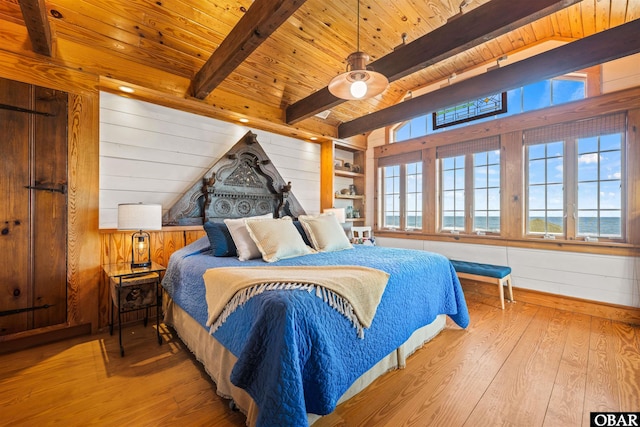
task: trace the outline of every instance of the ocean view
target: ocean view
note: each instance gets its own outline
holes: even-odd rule
[[[587,236],[620,237],[622,232],[621,227],[621,222],[619,217],[606,217],[600,218],[600,232],[598,235],[598,219],[594,217],[583,217],[578,220],[578,235]],[[489,232],[499,231],[500,223],[500,217],[481,217],[475,217],[476,224],[487,226],[477,228]],[[459,229],[464,226],[464,218],[460,217],[446,216],[444,219],[443,229],[453,229],[455,223]],[[549,217],[548,221],[550,225],[549,229],[550,233],[561,233],[563,222],[563,218],[559,217]],[[531,232],[544,232],[542,225],[544,222],[544,218],[538,217],[531,217],[530,222],[533,226]],[[408,216],[407,221],[409,226],[416,224],[420,225],[422,221],[422,216]],[[386,217],[386,224],[390,225],[394,224],[399,225],[399,217]]]

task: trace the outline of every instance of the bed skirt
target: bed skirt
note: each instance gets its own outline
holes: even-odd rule
[[[217,393],[224,398],[232,399],[240,410],[247,416],[247,426],[254,426],[257,418],[258,409],[251,397],[244,390],[237,387],[230,382],[230,372],[238,359],[212,336],[199,323],[172,301],[165,292],[164,297],[165,318],[164,322],[174,328],[180,338],[195,356],[198,361],[202,363],[206,371],[217,385]],[[406,359],[415,351],[438,334],[444,327],[446,323],[446,315],[439,315],[432,323],[415,331],[408,340],[381,360],[356,380],[340,399],[338,403],[346,401],[364,389],[377,378],[389,371],[406,366]],[[309,426],[322,417],[314,414],[308,414]]]

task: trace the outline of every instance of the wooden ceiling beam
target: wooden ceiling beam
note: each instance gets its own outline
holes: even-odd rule
[[[446,24],[385,56],[369,64],[371,68],[383,74],[392,82],[492,39],[580,1],[581,0],[546,0],[514,2],[510,0],[493,0],[467,13],[457,16]],[[286,122],[292,124],[340,104],[346,101],[333,96],[326,87],[287,107]]]
[[[32,46],[34,52],[51,57],[52,53],[52,38],[49,23],[47,19],[47,12],[44,0],[19,0],[19,3]]]
[[[305,0],[255,0],[248,10],[195,76],[192,81],[191,93],[198,99],[204,99],[232,72],[305,2]]]
[[[338,131],[339,138],[346,138],[397,123],[470,100],[523,86],[527,84],[569,73],[640,52],[640,18],[625,24],[570,43],[538,55],[488,72],[412,99],[340,125]]]

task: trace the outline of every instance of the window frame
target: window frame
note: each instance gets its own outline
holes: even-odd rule
[[[501,136],[493,136],[460,142],[437,147],[436,153],[437,163],[437,184],[438,203],[436,215],[437,219],[436,232],[443,234],[455,234],[500,236],[503,228],[502,218],[503,206],[502,200],[504,167],[501,151]],[[493,152],[498,150],[500,159],[498,164],[499,168],[500,196],[500,228],[497,232],[487,230],[479,232],[474,230],[475,210],[475,179],[474,158],[476,154]],[[445,159],[464,156],[464,186],[463,197],[464,227],[460,230],[455,228],[455,219],[453,229],[444,227],[444,180],[443,175],[444,171],[443,164]]]
[[[628,171],[626,167],[627,149],[628,151],[626,113],[615,113],[610,115],[595,116],[576,121],[571,121],[546,127],[550,129],[554,126],[569,128],[573,125],[590,121],[605,121],[609,117],[616,117],[626,123],[620,129],[612,130],[606,129],[591,132],[590,136],[582,136],[578,134],[570,134],[566,129],[560,132],[565,134],[556,142],[563,141],[563,197],[564,201],[563,224],[563,230],[562,234],[534,233],[529,232],[529,159],[528,146],[550,143],[552,141],[526,144],[526,131],[523,132],[523,170],[525,190],[523,208],[524,225],[523,236],[528,239],[547,239],[565,241],[579,241],[586,242],[591,241],[615,243],[623,243],[628,241],[627,229],[628,215],[627,205],[629,196],[627,192],[629,183]],[[578,167],[579,157],[578,142],[580,138],[595,137],[600,137],[616,133],[621,133],[620,156],[620,237],[593,236],[580,235],[578,231],[578,218],[579,210],[578,201],[579,187]]]
[[[566,189],[568,185],[567,178],[567,170],[572,168],[567,163],[567,143],[564,141],[555,141],[529,145],[523,147],[524,169],[523,173],[524,183],[524,237],[554,239],[558,236],[565,236],[569,228],[567,206],[568,206],[567,191]],[[529,181],[530,176],[529,172],[530,158],[529,148],[534,146],[545,145],[545,156],[536,160],[545,160],[545,181],[544,179],[545,197],[545,223],[547,223],[548,214],[547,199],[548,194],[547,189],[549,182],[547,178],[548,171],[547,166],[547,160],[554,157],[547,156],[547,144],[562,143],[562,164],[563,170],[561,183],[563,196],[562,209],[562,233],[549,233],[547,226],[544,232],[529,232],[529,226],[530,222],[529,217],[530,189],[531,185]],[[532,184],[536,186],[542,184]],[[558,183],[552,183],[554,186]]]
[[[378,187],[380,196],[377,205],[378,212],[376,221],[380,230],[399,231],[421,233],[424,228],[424,204],[425,196],[424,173],[425,166],[422,157],[422,152],[419,151],[397,156],[390,157],[378,162],[376,170]],[[419,207],[422,219],[421,227],[407,227],[407,164],[420,163],[422,170],[420,174],[421,204]],[[385,187],[385,167],[399,166],[399,227],[391,227],[385,226],[386,204],[387,195]]]
[[[635,256],[640,246],[640,222],[636,220],[635,214],[640,208],[640,199],[633,197],[640,189],[640,169],[628,166],[640,164],[640,145],[636,144],[638,136],[634,129],[640,128],[640,87],[603,94],[599,94],[591,79],[592,75],[598,76],[598,66],[585,70],[588,74],[587,98],[569,103],[512,116],[501,117],[490,125],[479,123],[434,134],[426,138],[418,138],[398,144],[391,143],[385,138],[384,144],[373,146],[374,178],[379,164],[389,158],[419,152],[423,153],[424,198],[423,231],[414,235],[400,231],[381,230],[374,221],[373,225],[381,237],[408,239],[421,239],[444,242],[463,242],[471,244],[502,245],[532,249],[545,249],[557,251],[589,252],[597,254]],[[621,226],[624,234],[623,239],[609,242],[602,239],[598,241],[546,240],[527,237],[524,232],[525,220],[523,133],[533,128],[557,125],[569,122],[579,122],[612,114],[622,114],[626,119],[622,132],[624,136],[624,165],[622,179],[622,214],[625,218]],[[502,190],[501,199],[501,236],[454,235],[438,233],[438,179],[436,150],[440,147],[475,138],[480,135],[500,137],[501,141]],[[379,187],[374,187],[376,221],[379,213]]]

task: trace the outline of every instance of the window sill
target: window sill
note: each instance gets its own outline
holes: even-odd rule
[[[533,238],[507,238],[496,235],[481,235],[436,233],[424,233],[420,231],[410,231],[398,230],[378,229],[373,231],[376,237],[380,237],[449,242],[517,247],[535,249],[564,251],[625,256],[638,256],[639,247],[631,244],[607,241],[592,242],[569,240]]]

